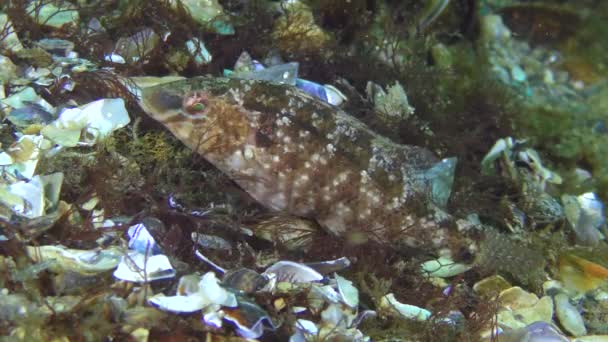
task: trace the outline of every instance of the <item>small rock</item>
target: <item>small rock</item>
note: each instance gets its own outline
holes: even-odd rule
[[[575,336],[581,336],[586,334],[587,332],[583,319],[578,310],[571,304],[567,295],[561,293],[555,296],[555,305],[556,315],[560,323],[564,329],[570,333]]]
[[[507,289],[511,287],[511,286],[504,278],[499,275],[495,275],[483,279],[474,284],[473,289],[476,293],[483,297],[489,297],[494,296]]]
[[[513,287],[504,291],[500,294],[498,299],[502,305],[498,313],[498,321],[501,326],[513,329],[518,329],[523,328],[532,323],[540,321],[545,322],[551,322],[553,314],[553,303],[551,297],[545,296],[539,299],[537,296],[518,287]]]
[[[133,339],[138,342],[143,342],[148,341],[148,338],[150,333],[148,329],[142,328],[138,328],[135,330],[130,334]]]

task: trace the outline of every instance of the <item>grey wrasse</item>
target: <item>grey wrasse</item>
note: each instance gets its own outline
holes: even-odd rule
[[[195,77],[142,89],[140,104],[147,114],[160,122],[185,144],[225,173],[256,200],[269,209],[316,220],[327,231],[343,237],[350,233],[360,232],[372,240],[391,243],[398,241],[415,248],[445,249],[448,245],[450,231],[427,216],[430,208],[441,208],[447,201],[447,194],[438,190],[452,185],[453,160],[440,160],[430,151],[421,147],[397,144],[369,129],[365,124],[338,108],[309,95],[293,86],[273,84],[263,81],[208,77]],[[448,176],[441,172],[442,167],[449,169]]]

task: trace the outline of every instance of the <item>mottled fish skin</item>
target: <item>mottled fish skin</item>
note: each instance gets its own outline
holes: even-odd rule
[[[271,209],[314,219],[332,233],[343,236],[351,232],[363,232],[374,240],[386,242],[402,241],[410,246],[436,249],[447,246],[448,230],[440,227],[427,218],[419,216],[413,208],[432,206],[429,183],[421,175],[439,160],[429,151],[419,147],[396,144],[370,130],[366,125],[337,108],[312,97],[292,86],[273,84],[261,81],[205,77],[197,77],[147,88],[142,91],[141,106],[150,116],[163,124],[184,143],[228,175],[261,204]]]

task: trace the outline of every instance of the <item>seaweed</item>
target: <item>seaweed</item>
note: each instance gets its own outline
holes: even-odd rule
[[[498,273],[515,282],[539,293],[542,292],[542,284],[545,279],[546,268],[552,261],[557,259],[557,255],[567,244],[564,234],[554,233],[547,231],[542,231],[534,233],[528,233],[524,241],[520,238],[499,233],[495,231],[488,231],[480,246],[480,251],[476,263],[481,274],[489,274]]]
[[[122,98],[125,102],[126,107],[130,113],[138,113],[140,110],[135,96],[128,88],[134,89],[134,87],[128,79],[108,70],[96,70],[94,71],[87,71],[73,74],[71,77],[61,77],[56,79],[45,99],[54,105],[60,105],[72,100],[79,104],[92,102],[101,98]],[[69,91],[66,90],[66,84],[73,84],[73,89]]]
[[[283,53],[291,58],[302,59],[302,57],[312,54],[317,54],[322,51],[331,51],[332,45],[335,45],[333,37],[317,25],[311,12],[310,8],[302,4],[294,4],[287,6],[283,6],[284,14],[276,20],[273,30],[271,34],[278,47]]]

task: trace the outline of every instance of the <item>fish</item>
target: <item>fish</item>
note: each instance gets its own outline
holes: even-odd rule
[[[192,150],[201,155],[235,182],[258,202],[270,210],[314,220],[330,233],[339,237],[360,236],[379,242],[435,251],[441,254],[450,251],[453,229],[436,219],[443,211],[438,189],[451,186],[449,178],[437,176],[437,167],[446,164],[426,148],[415,146],[398,144],[374,132],[363,123],[338,107],[329,104],[293,86],[258,80],[200,76],[141,89],[140,105],[149,116],[163,124],[168,130]]]
[[[570,253],[564,253],[559,256],[558,261],[558,267],[559,275],[566,288],[572,289],[577,291],[580,293],[586,293],[595,289],[605,284],[608,280],[608,269],[603,266]]]

